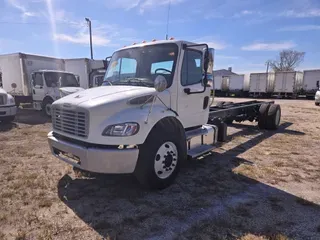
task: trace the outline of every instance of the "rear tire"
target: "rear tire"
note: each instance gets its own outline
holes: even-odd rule
[[[167,187],[173,183],[179,171],[181,165],[187,157],[187,148],[185,134],[184,130],[180,123],[175,118],[164,118],[154,126],[144,143],[139,148],[140,150],[137,165],[135,169],[134,174],[142,186],[149,189],[162,189]]]
[[[264,103],[260,106],[259,110],[259,114],[258,125],[260,129],[264,129],[266,128],[267,116],[270,105],[271,104],[265,103]]]
[[[46,116],[51,118],[51,106],[53,102],[53,100],[48,98],[49,99],[45,99],[42,105],[42,110]]]
[[[276,130],[280,124],[281,116],[281,110],[280,105],[276,104],[271,104],[268,111],[266,125],[266,129],[271,130]]]

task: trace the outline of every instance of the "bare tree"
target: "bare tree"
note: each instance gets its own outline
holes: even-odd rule
[[[276,60],[268,60],[267,63],[269,63],[271,68],[276,72],[279,71],[294,71],[299,65],[304,60],[305,52],[301,52],[294,50],[284,50],[279,53],[279,58]]]

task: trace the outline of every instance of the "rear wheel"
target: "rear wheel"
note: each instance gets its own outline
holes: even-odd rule
[[[271,104],[265,103],[261,105],[259,109],[259,114],[258,125],[260,129],[265,129],[266,127],[267,116],[270,105]]]
[[[43,103],[42,109],[45,115],[49,117],[51,117],[51,106],[53,102],[53,100],[51,99],[45,99]]]
[[[281,114],[281,110],[280,105],[276,104],[271,104],[268,110],[266,122],[266,129],[273,130],[277,129],[280,124]]]
[[[155,125],[155,126],[151,131],[145,142],[140,147],[139,156],[136,168],[134,173],[139,182],[145,187],[151,189],[162,189],[173,183],[179,171],[182,162],[186,159],[187,155],[186,139],[185,138],[184,130],[176,120],[169,118],[165,118]]]

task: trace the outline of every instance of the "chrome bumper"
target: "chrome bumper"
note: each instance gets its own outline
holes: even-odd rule
[[[14,105],[12,106],[0,106],[0,118],[2,117],[15,116],[17,111],[17,107]]]
[[[53,155],[63,161],[76,167],[87,171],[101,173],[131,173],[134,171],[138,158],[139,150],[134,148],[135,149],[108,149],[92,148],[88,148],[68,142],[58,139],[53,136],[52,131],[48,135],[48,140],[51,151]],[[66,156],[66,154],[70,154],[77,157],[79,161],[74,160]]]

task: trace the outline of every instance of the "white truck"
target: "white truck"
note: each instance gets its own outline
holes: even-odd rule
[[[105,60],[94,60],[86,58],[77,58],[73,59],[66,59],[64,60],[65,64],[65,70],[69,72],[71,72],[79,76],[79,79],[80,87],[87,89],[93,87],[99,86],[103,83],[102,82],[105,72],[106,67],[107,69],[107,61]]]
[[[52,106],[52,116],[53,130],[48,133],[48,142],[53,155],[78,169],[94,172],[115,174],[128,173],[133,173],[142,185],[148,188],[158,189],[165,188],[173,182],[177,175],[181,165],[186,161],[187,157],[196,158],[215,149],[217,141],[225,141],[227,126],[222,120],[242,122],[246,120],[257,121],[260,128],[267,129],[275,129],[279,126],[281,114],[280,106],[271,102],[252,101],[239,103],[220,103],[215,106],[210,106],[210,93],[212,89],[206,86],[212,76],[214,50],[209,48],[207,44],[198,44],[176,40],[164,40],[138,44],[123,48],[115,52],[110,61],[104,80],[103,86],[89,89],[69,95],[54,102]]]
[[[303,88],[303,73],[298,71],[284,71],[282,72],[276,72],[275,75],[274,90],[274,94],[278,96],[279,97],[289,97],[296,98],[302,90]]]
[[[249,91],[249,87],[250,79],[248,73],[247,75],[243,74],[238,74],[240,75],[230,75],[229,78],[228,95],[230,96],[234,96],[245,97],[248,95]]]
[[[17,109],[16,107],[14,98],[3,89],[2,89],[0,85],[0,122],[4,123],[8,123],[13,121],[15,117]]]
[[[305,70],[303,73],[303,88],[307,98],[309,99],[313,99],[315,95],[315,94],[319,89],[320,88],[316,86],[319,85],[320,79],[320,69],[315,69],[313,70]]]
[[[34,55],[19,53],[14,54],[0,55],[0,70],[2,77],[2,81],[3,89],[14,97],[17,107],[22,103],[32,103],[35,110],[43,110],[46,115],[50,116],[50,107],[53,102],[63,96],[84,89],[79,87],[77,76],[70,72],[64,71],[64,59],[59,59]]]

